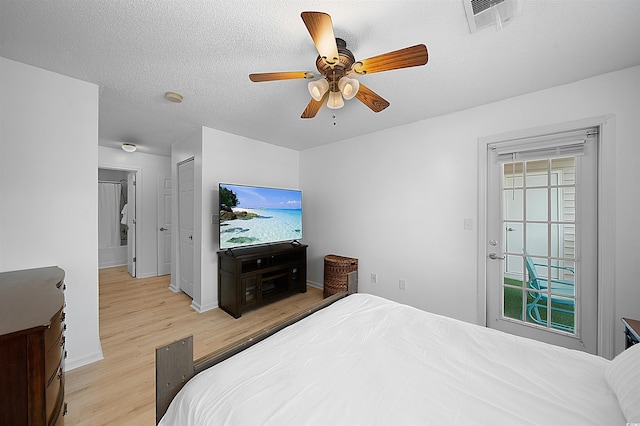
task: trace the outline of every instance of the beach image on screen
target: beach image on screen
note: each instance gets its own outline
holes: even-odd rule
[[[220,248],[225,249],[253,245],[302,239],[302,192],[297,190],[278,189],[226,184],[220,184]]]

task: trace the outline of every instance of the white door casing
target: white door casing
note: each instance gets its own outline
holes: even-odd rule
[[[180,289],[188,295],[193,298],[194,292],[194,252],[195,254],[194,239],[194,160],[190,159],[182,163],[178,164],[178,176],[179,180],[178,185],[179,243],[179,255],[178,281],[180,284]]]

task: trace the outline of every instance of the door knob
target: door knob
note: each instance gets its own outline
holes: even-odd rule
[[[499,256],[495,253],[490,253],[489,256],[490,259],[495,260],[503,260],[506,258],[503,256]]]
[[[162,227],[161,226],[160,231],[163,231],[168,230],[166,228]]]
[[[191,240],[193,240],[193,236],[191,234],[188,238]]]

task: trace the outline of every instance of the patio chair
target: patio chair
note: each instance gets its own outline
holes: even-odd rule
[[[530,257],[525,254],[526,267],[528,272],[529,278],[527,282],[527,286],[535,291],[528,292],[533,299],[527,306],[527,313],[530,319],[534,322],[541,325],[547,326],[547,322],[540,314],[540,308],[547,309],[547,300],[549,296],[548,292],[549,280],[551,283],[551,311],[567,313],[574,316],[575,296],[575,283],[572,281],[543,277],[539,277],[536,270],[536,266],[547,267],[549,265],[534,263]],[[575,328],[573,324],[565,324],[551,321],[551,317],[549,317],[551,327],[557,329],[573,332]],[[569,271],[573,274],[575,273],[574,269],[568,267],[551,265],[552,269],[564,270]],[[549,311],[546,316],[550,316]]]

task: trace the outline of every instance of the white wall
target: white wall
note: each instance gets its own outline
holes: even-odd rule
[[[609,114],[616,116],[615,196],[616,225],[615,274],[616,353],[623,349],[623,336],[619,317],[640,318],[640,287],[637,283],[636,266],[640,261],[637,249],[640,232],[634,221],[640,206],[640,169],[636,164],[640,155],[636,124],[640,115],[640,66],[621,71],[439,117],[329,145],[303,151],[300,157],[300,184],[304,192],[304,233],[309,245],[309,280],[321,283],[323,279],[323,256],[332,253],[359,258],[359,287],[361,291],[380,295],[430,311],[472,322],[477,320],[477,272],[478,141],[480,137]],[[474,218],[474,231],[464,231],[464,218]],[[406,291],[398,290],[398,279],[407,280]],[[374,272],[378,274],[378,284],[371,284],[369,275]]]
[[[640,319],[640,288],[636,281],[635,266],[640,260],[636,247],[640,232],[634,221],[640,206],[640,169],[636,164],[640,151],[635,125],[640,115],[640,66],[629,69],[318,148],[298,152],[206,128],[176,144],[171,157],[171,173],[187,155],[196,155],[196,189],[201,195],[195,212],[201,238],[197,246],[196,263],[199,297],[193,304],[204,310],[217,305],[217,242],[210,215],[217,214],[217,183],[224,182],[304,189],[304,242],[310,244],[308,279],[322,284],[323,255],[335,253],[359,258],[360,291],[379,294],[429,310],[473,322],[476,318],[476,232],[463,230],[463,218],[477,218],[477,141],[479,137],[612,113],[616,115],[616,220],[615,275],[616,323],[622,315]],[[145,182],[148,168],[161,167],[155,158],[149,166],[143,156],[134,161],[120,153],[98,150],[98,86],[0,58],[0,272],[56,264],[67,270],[68,370],[101,358],[98,323],[97,242],[97,170],[99,161],[143,169]],[[615,336],[616,352],[623,348],[622,328]],[[401,293],[396,283],[399,278],[407,280],[407,290]],[[369,273],[378,272],[379,284],[370,284]],[[172,248],[172,282],[175,276],[175,243]],[[176,197],[172,216],[177,225]]]
[[[157,256],[158,233],[157,214],[158,176],[171,176],[171,158],[138,152],[129,153],[120,149],[110,148],[99,146],[98,151],[98,167],[105,168],[133,170],[137,170],[137,189],[136,193],[137,223],[137,278],[156,276],[158,271]]]
[[[177,175],[177,163],[194,156],[196,201],[194,235],[196,251],[194,261],[194,298],[192,306],[199,311],[204,311],[218,306],[217,284],[217,262],[218,240],[217,217],[219,213],[218,198],[218,186],[219,182],[297,189],[299,153],[293,150],[274,146],[266,143],[204,127],[200,131],[174,144],[172,151],[172,173],[174,177],[174,191],[178,194]],[[173,234],[172,269],[176,263],[178,232],[178,196],[173,198],[174,230]]]
[[[0,272],[53,265],[57,265],[65,270],[67,312],[67,370],[102,358],[98,324],[97,234],[97,166],[98,116],[98,86],[9,60],[0,57],[0,182]]]

